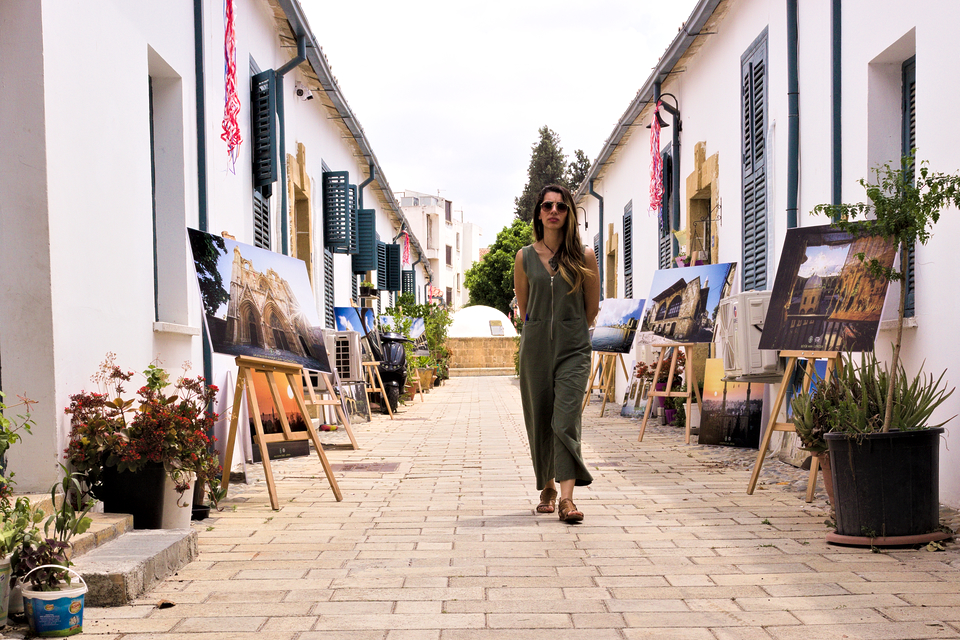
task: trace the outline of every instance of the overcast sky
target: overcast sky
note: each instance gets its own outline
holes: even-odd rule
[[[523,190],[532,147],[538,140],[538,129],[545,124],[557,133],[568,157],[581,148],[593,162],[618,120],[696,4],[695,0],[621,0],[573,1],[488,0],[484,2],[416,0],[371,0],[363,3],[301,0],[311,27],[354,114],[360,122],[393,191],[413,190],[440,195],[452,201],[456,210],[463,210],[465,219],[483,227],[482,245],[492,244],[498,231],[513,220],[514,200]]]

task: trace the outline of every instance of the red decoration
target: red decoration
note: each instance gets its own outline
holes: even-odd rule
[[[226,141],[231,173],[235,173],[235,167],[242,138],[238,120],[241,105],[237,89],[236,39],[235,28],[234,0],[224,0],[224,22],[225,26],[224,47],[225,60],[224,64],[225,100],[221,139]]]
[[[660,154],[660,135],[661,129],[658,114],[662,103],[658,101],[655,107],[651,125],[650,144],[651,167],[650,170],[650,183],[649,187],[650,195],[650,199],[649,210],[659,212],[662,205],[662,200],[664,191],[662,180],[662,162]]]

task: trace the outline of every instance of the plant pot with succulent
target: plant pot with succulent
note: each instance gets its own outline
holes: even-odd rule
[[[801,444],[801,449],[808,451],[817,459],[824,485],[831,508],[835,505],[834,487],[827,442],[825,436],[829,428],[829,417],[835,406],[839,406],[841,399],[841,389],[835,376],[830,384],[818,379],[809,393],[799,394],[791,401],[792,421]]]
[[[866,191],[868,203],[818,205],[813,212],[833,216],[833,226],[850,233],[884,237],[895,242],[901,261],[891,269],[858,254],[875,277],[900,283],[896,336],[888,368],[879,365],[874,357],[864,359],[859,367],[848,361],[839,369],[847,396],[827,434],[836,498],[837,532],[827,536],[828,541],[841,544],[901,545],[946,538],[939,524],[939,442],[943,422],[933,425],[933,412],[951,394],[943,380],[945,372],[937,377],[919,372],[910,380],[900,360],[911,250],[917,243],[926,244],[943,208],[960,206],[960,176],[931,172],[926,162],[916,164],[913,155],[902,158],[899,169],[886,165],[874,169],[875,182],[859,181]]]
[[[375,291],[373,283],[369,281],[362,281],[359,286],[359,293],[361,297],[370,297],[375,295]]]
[[[217,392],[217,387],[205,385],[203,378],[180,377],[172,386],[166,371],[151,363],[144,372],[147,381],[137,392],[137,398],[125,399],[123,385],[135,375],[116,366],[114,354],[109,354],[93,378],[101,392],[82,392],[71,397],[71,404],[65,411],[71,415],[71,437],[66,453],[73,467],[86,475],[86,490],[103,501],[105,511],[133,514],[135,528],[187,528],[192,514],[192,481],[208,486],[221,475],[217,455],[212,448],[212,430],[217,415],[207,411]]]
[[[413,365],[415,369],[423,391],[427,391],[433,387],[434,380],[436,377],[436,363],[431,356],[417,356],[413,358]]]

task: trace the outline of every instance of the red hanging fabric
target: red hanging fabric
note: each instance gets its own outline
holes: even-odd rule
[[[225,28],[224,43],[224,80],[225,86],[224,103],[224,112],[221,137],[226,143],[231,172],[235,174],[235,167],[242,139],[238,119],[241,105],[237,89],[236,39],[235,28],[234,0],[224,0],[224,24]]]
[[[662,103],[658,101],[655,107],[651,125],[650,144],[650,150],[651,162],[649,186],[650,199],[649,210],[658,213],[662,205],[662,200],[664,191],[662,180],[662,161],[660,153],[660,135],[661,129],[658,114]]]
[[[410,264],[410,240],[409,235],[405,230],[402,233],[403,238],[402,251],[402,264]]]

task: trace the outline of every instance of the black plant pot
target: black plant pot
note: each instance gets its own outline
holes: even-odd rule
[[[211,509],[210,505],[196,505],[192,507],[192,520],[197,521],[206,519],[209,515]]]
[[[97,489],[96,495],[104,504],[104,511],[108,513],[123,513],[133,515],[135,529],[159,529],[162,525],[162,521],[166,475],[163,464],[148,462],[144,468],[137,472],[119,472],[116,467],[104,467],[101,477],[102,486]]]
[[[939,438],[944,431],[943,427],[917,431],[864,434],[858,438],[836,433],[826,433],[834,487],[837,531],[827,537],[827,541],[851,544],[864,544],[853,539],[875,540],[866,544],[909,544],[938,538],[924,537],[938,534],[939,522]]]

